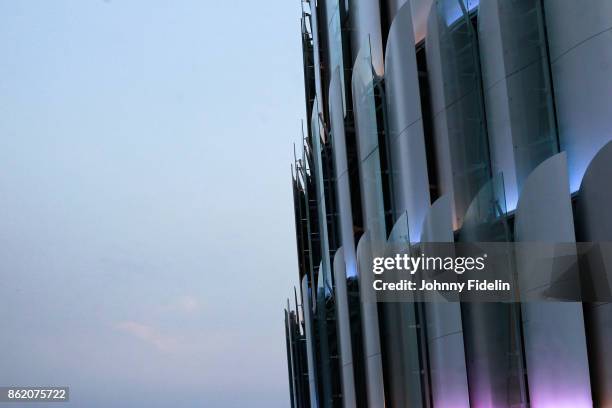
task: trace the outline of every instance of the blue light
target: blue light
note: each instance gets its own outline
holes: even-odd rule
[[[448,0],[444,2],[442,7],[444,7],[443,14],[445,18],[447,26],[451,26],[459,20],[464,17],[461,5],[463,3],[468,13],[474,11],[479,5],[479,0]]]

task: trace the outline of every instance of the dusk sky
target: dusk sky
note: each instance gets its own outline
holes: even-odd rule
[[[0,386],[70,386],[71,402],[52,407],[227,407],[272,408],[289,406],[282,306],[298,280],[289,164],[304,112],[298,1],[122,0],[0,0],[0,323]]]

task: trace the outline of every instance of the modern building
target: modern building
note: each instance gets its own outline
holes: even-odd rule
[[[300,285],[285,312],[291,407],[564,408],[612,408],[612,304],[606,301],[487,303],[377,302],[370,283],[372,254],[384,252],[386,244],[400,242],[411,248],[427,242],[612,242],[612,0],[302,0],[301,27],[307,118],[301,152],[296,154],[293,176],[297,251]],[[598,288],[612,289],[612,254],[603,252],[594,259],[610,271],[609,280],[595,283]],[[521,261],[520,253],[512,263],[528,275],[533,266]]]

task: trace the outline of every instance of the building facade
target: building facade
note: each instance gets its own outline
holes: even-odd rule
[[[371,283],[372,257],[396,242],[409,247],[432,242],[612,242],[612,0],[303,0],[301,25],[306,112],[303,145],[294,160],[293,182],[299,285],[285,309],[289,386],[292,407],[565,408],[612,407],[612,304],[606,301],[486,303],[377,302]],[[599,253],[597,260],[610,270],[610,279],[596,285],[609,288],[612,277],[612,253]],[[518,255],[513,264],[528,275],[532,267]]]

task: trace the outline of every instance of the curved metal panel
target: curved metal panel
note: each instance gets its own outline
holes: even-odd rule
[[[386,387],[387,405],[396,407],[419,407],[424,405],[422,393],[422,368],[420,362],[419,334],[417,330],[417,305],[413,302],[385,302],[378,305],[382,310],[381,318],[383,319],[381,336],[384,346],[383,359],[387,377]],[[408,219],[405,211],[398,219],[392,229],[387,242],[386,256],[394,257],[399,254],[410,254],[411,250],[410,245]]]
[[[388,105],[388,122],[391,138],[397,138],[409,125],[422,118],[419,92],[419,87],[415,48],[408,40],[412,35],[412,25],[410,7],[406,3],[398,12],[390,27],[387,41],[385,57],[385,73],[386,93]]]
[[[359,289],[361,305],[362,323],[366,372],[366,382],[368,403],[368,407],[385,407],[385,401],[379,330],[378,312],[375,295],[372,286],[372,275],[371,271],[372,261],[372,244],[368,231],[360,239],[358,243],[356,252],[357,256],[359,276]]]
[[[410,6],[407,2],[397,13],[389,31],[386,50],[385,69],[386,95],[390,149],[391,153],[390,157],[396,216],[404,212],[408,214],[410,242],[418,242],[420,238],[420,228],[430,203],[429,187],[418,78],[415,50],[412,42],[406,42],[413,34]]]
[[[544,242],[575,242],[575,235],[568,180],[566,153],[562,152],[552,157],[541,164],[533,171],[526,182],[517,206],[515,221],[515,237],[517,242],[539,241]]]
[[[312,306],[310,303],[310,297],[307,276],[304,276],[302,280],[302,308],[304,316],[307,359],[307,366],[310,400],[311,408],[318,408],[318,395],[316,373],[316,366],[314,346],[314,336],[312,316]]]
[[[432,204],[423,222],[421,236],[423,242],[453,242],[454,238],[452,226],[452,215],[451,202],[449,196],[443,195]]]
[[[335,282],[335,297],[337,312],[337,323],[341,364],[343,407],[348,408],[356,407],[355,386],[353,368],[353,354],[351,340],[350,315],[349,314],[347,284],[343,248],[341,247],[336,251],[333,263],[333,267]]]
[[[432,302],[425,305],[427,334],[433,406],[444,408],[470,408],[469,397],[461,315],[460,303],[450,303]],[[450,200],[448,196],[442,196],[432,204],[423,223],[421,236],[423,242],[453,242],[452,215]]]
[[[577,210],[578,219],[577,220],[580,241],[612,241],[612,216],[609,209],[612,208],[612,191],[611,187],[612,173],[612,141],[609,142],[598,152],[589,165],[582,180],[579,195]]]
[[[522,306],[525,355],[531,405],[535,408],[562,407],[569,406],[577,408],[592,407],[589,373],[582,307],[581,303],[563,302],[527,302]],[[575,242],[574,227],[565,153],[560,153],[547,160],[537,167],[526,181],[517,206],[515,217],[515,238],[517,242]],[[525,253],[531,247],[521,246],[516,255],[517,269],[522,290],[533,282],[535,274],[552,273],[562,266],[557,263],[544,266],[540,264],[536,267],[526,261],[533,258]]]
[[[376,407],[384,407],[385,400],[382,367],[378,310],[375,293],[372,286],[373,276],[371,269],[373,256],[381,256],[383,247],[386,243],[386,228],[378,138],[378,126],[374,93],[374,75],[369,44],[364,44],[357,56],[352,75],[352,87],[353,99],[361,190],[361,199],[365,231],[357,246],[357,262],[359,281],[365,361],[367,394],[369,406]]]
[[[578,239],[582,242],[591,242],[612,241],[612,215],[609,210],[612,206],[612,190],[609,185],[612,178],[612,142],[608,142],[596,155],[587,169],[581,184],[577,205],[577,215],[576,222]],[[609,346],[612,335],[612,303],[585,303],[584,308],[588,348],[590,357],[591,383],[593,391],[593,405],[599,407],[607,407],[612,406],[612,350]],[[589,262],[596,262],[604,265],[608,277],[607,282],[593,282],[598,287],[609,287],[612,280],[611,274],[612,268],[612,254],[601,251],[600,253],[591,255]]]
[[[352,207],[348,172],[345,129],[344,126],[344,116],[342,104],[342,89],[340,85],[342,78],[339,72],[339,68],[336,68],[331,79],[329,93],[329,102],[330,122],[335,163],[336,187],[337,204],[340,223],[340,238],[344,252],[344,257],[347,277],[353,277],[357,276],[357,271],[355,253]]]
[[[380,5],[378,0],[360,0],[351,2],[349,15],[351,20],[351,37],[352,49],[353,55],[357,55],[364,47],[371,47],[372,65],[377,75],[382,76],[384,72],[382,36],[381,29]]]
[[[374,95],[374,78],[370,48],[366,44],[358,54],[353,70],[352,83],[354,112],[356,129],[361,188],[361,196],[365,227],[370,234],[371,243],[381,246],[386,243],[386,226],[378,138],[378,124],[376,112],[376,103]]]
[[[513,2],[512,7],[508,7],[504,0],[489,0],[481,3],[478,14],[478,30],[488,132],[490,145],[492,173],[503,173],[508,211],[514,211],[523,182],[537,165],[557,152],[557,139],[549,71],[549,63],[546,50],[545,30],[540,0],[521,0]]]
[[[461,304],[462,323],[465,347],[470,399],[471,407],[478,408],[520,406],[527,404],[526,389],[522,367],[522,351],[520,347],[520,311],[514,303],[477,303],[469,302]],[[498,174],[484,185],[472,200],[466,212],[465,220],[458,239],[462,242],[508,242],[510,238],[507,222],[507,216],[502,175]],[[507,264],[511,264],[511,259],[508,255]]]
[[[592,38],[612,28],[612,4],[607,0],[591,0],[587,3],[568,0],[544,0],[549,36],[549,42],[551,57],[553,61],[558,59],[562,55],[584,43],[584,41]]]
[[[592,0],[587,3],[568,0],[544,0],[550,48],[559,130],[560,147],[567,152],[571,192],[577,191],[587,166],[595,155],[608,141],[612,140],[612,116],[609,108],[612,104],[612,16],[612,3],[608,0]]]

